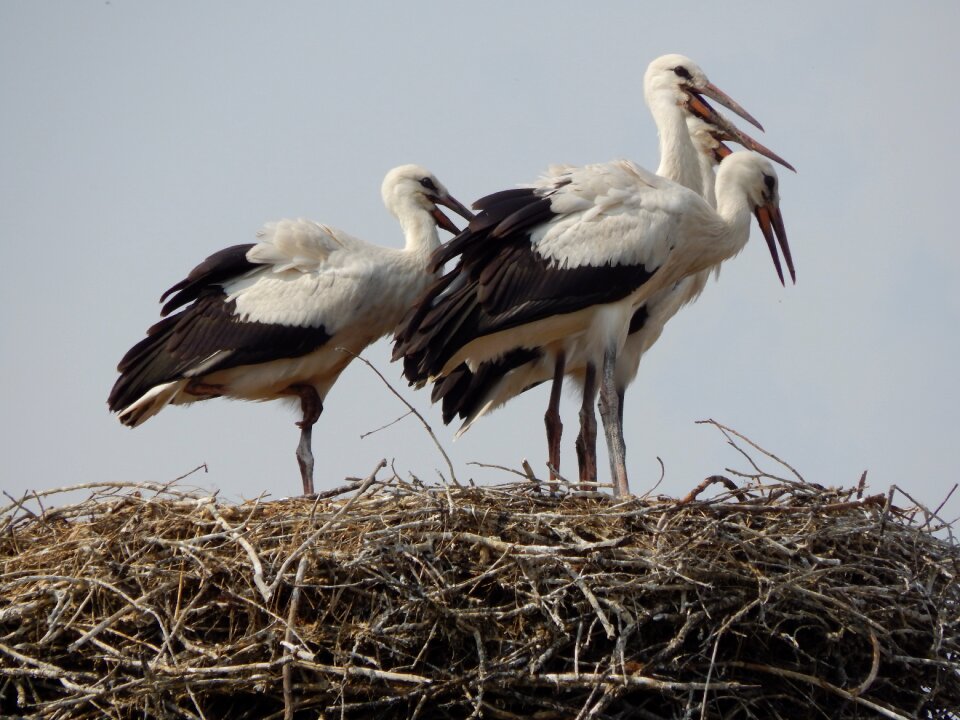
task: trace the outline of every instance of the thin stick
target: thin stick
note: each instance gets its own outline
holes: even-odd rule
[[[641,496],[641,499],[644,499],[650,496],[660,485],[663,481],[665,477],[665,465],[662,459],[658,456],[655,457],[660,466],[660,476],[655,484]]]
[[[960,484],[955,483],[941,503],[937,507],[931,514],[931,519],[935,517],[939,519],[939,514],[942,509],[949,500]],[[929,519],[925,526],[929,527]]]
[[[697,497],[702,492],[711,485],[716,484],[722,484],[735,495],[742,500],[742,492],[740,488],[727,477],[720,475],[714,475],[706,478],[685,496],[678,501],[678,505],[686,505],[692,503]]]
[[[893,720],[910,720],[910,716],[904,715],[888,708],[866,699],[817,677],[786,669],[755,663],[736,661],[720,663],[725,666],[737,667],[801,681],[828,691],[838,696],[869,708]]]
[[[708,687],[712,676],[716,661],[716,657],[722,633],[718,633],[715,641],[707,674],[706,681]],[[701,704],[701,720],[703,720],[707,717],[706,713],[708,693],[708,688],[704,688]]]
[[[287,617],[287,625],[285,633],[285,661],[282,671],[282,679],[284,703],[284,720],[293,720],[296,704],[293,697],[293,671],[294,667],[293,638],[302,586],[307,564],[307,557],[303,556],[300,560],[294,582]]]
[[[696,424],[711,424],[721,430],[725,435],[729,433],[739,438],[760,452],[774,460],[792,472],[800,482],[806,484],[806,482],[797,470],[785,461],[776,455],[766,450],[748,438],[736,431],[712,419],[696,421]],[[737,446],[731,442],[731,445]]]
[[[397,397],[421,423],[433,441],[438,450],[446,462],[452,482],[459,487],[460,483],[457,481],[453,464],[431,427],[422,416],[392,385],[376,367],[365,358],[350,351],[344,348],[337,349],[348,354],[362,362],[375,373],[395,397]]]
[[[382,426],[370,431],[361,434],[359,438],[364,439],[370,436],[388,428],[396,424],[413,413],[409,410],[392,421]]]
[[[606,633],[608,639],[612,639],[617,635],[606,614],[600,605],[595,595],[586,584],[581,575],[573,570],[573,569],[568,563],[564,562],[563,565],[568,574],[584,595],[595,612]]]
[[[186,473],[176,478],[173,482],[177,482],[186,478],[192,475],[202,469],[206,475],[209,471],[206,463],[202,463],[202,464],[198,466]]]
[[[255,550],[249,541],[240,534],[239,530],[230,526],[217,509],[215,504],[211,503],[206,504],[206,510],[216,519],[218,524],[241,546],[247,555],[254,570],[253,577],[254,584],[261,594],[265,602],[269,602],[272,594],[271,589],[264,581],[262,564]]]
[[[868,628],[872,647],[872,661],[870,670],[866,678],[861,684],[851,691],[852,695],[860,696],[864,694],[870,687],[876,679],[879,668],[881,655],[879,642],[873,630]]]

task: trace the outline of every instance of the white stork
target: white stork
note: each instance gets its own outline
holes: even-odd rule
[[[690,58],[673,54],[659,57],[650,63],[645,74],[645,98],[657,125],[662,159],[657,173],[704,195],[713,204],[713,166],[719,161],[718,148],[723,147],[721,140],[736,141],[792,169],[789,164],[727,122],[699,96],[699,91],[718,100],[758,126],[757,122],[736,103],[709,82],[701,69]],[[562,377],[565,371],[582,378],[586,358],[572,358],[562,345],[554,351],[547,348],[520,348],[497,360],[481,364],[474,373],[464,363],[433,387],[433,401],[442,400],[444,421],[449,423],[456,414],[464,419],[458,437],[479,417],[533,386],[554,377],[550,403],[545,416],[548,445],[548,465],[553,479],[559,464],[561,424],[559,406]],[[625,384],[618,383],[622,410],[623,391],[636,372],[635,368]],[[641,307],[632,325],[648,311]],[[618,378],[623,375],[622,362],[618,366]],[[649,309],[655,317],[663,314]],[[691,142],[694,131],[698,136]]]
[[[495,193],[474,204],[480,213],[460,235],[435,254],[436,267],[458,256],[460,264],[430,289],[398,329],[394,354],[404,356],[405,373],[412,382],[442,379],[463,362],[474,371],[481,364],[525,349],[572,348],[586,359],[580,436],[577,445],[582,481],[592,483],[596,478],[594,401],[599,384],[606,421],[616,428],[621,420],[614,370],[634,312],[650,299],[691,274],[710,269],[739,252],[748,240],[750,215],[755,212],[778,270],[780,266],[774,239],[775,234],[792,274],[793,266],[780,213],[776,174],[768,161],[747,151],[730,155],[721,163],[716,182],[716,211],[695,192],[624,160],[573,168],[565,166],[529,187]],[[628,493],[624,450],[612,441],[622,430],[606,433],[617,493]]]
[[[436,277],[430,268],[432,252],[439,247],[438,226],[456,235],[458,229],[437,206],[442,204],[468,219],[473,215],[428,171],[414,164],[391,169],[382,183],[382,198],[388,210],[398,219],[405,236],[404,249],[376,246],[321,223],[303,219],[272,222],[263,227],[255,244],[235,245],[213,254],[161,296],[163,319],[148,329],[146,338],[131,348],[119,363],[119,375],[107,402],[123,424],[134,428],[170,404],[185,404],[216,397],[261,401],[279,398],[299,398],[301,436],[297,454],[305,495],[313,492],[312,428],[322,412],[325,396],[349,362],[369,344],[392,331],[412,303]]]
[[[441,381],[434,385],[432,399],[441,402],[444,422],[449,424],[456,415],[463,420],[456,437],[462,435],[480,418],[505,404],[518,395],[553,378],[558,367],[557,358],[548,348],[520,348],[496,360],[482,363],[474,373],[463,363]],[[704,288],[710,273],[709,269],[687,277],[650,300],[635,312],[628,330],[628,336],[618,362],[616,374],[621,413],[625,391],[635,378],[641,356],[656,342],[668,320],[681,308],[696,299]],[[702,195],[712,207],[716,207],[715,190],[715,166],[732,151],[723,143],[738,139],[723,129],[690,113],[686,122],[698,156]],[[549,463],[552,477],[559,454],[559,411],[554,405],[559,400],[559,382],[551,393],[551,406],[545,417],[548,430]],[[566,373],[578,379],[582,383],[586,359],[566,356]],[[793,169],[790,165],[753,141],[751,147]],[[666,162],[666,168],[677,165]],[[562,346],[557,353],[564,354]]]

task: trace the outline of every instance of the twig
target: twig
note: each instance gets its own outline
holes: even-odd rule
[[[478,656],[477,694],[475,700],[475,705],[473,713],[469,716],[469,720],[474,718],[481,717],[484,705],[484,694],[487,671],[486,667],[487,663],[486,659],[486,655],[480,633],[478,629],[472,627],[472,633],[476,644]]]
[[[253,581],[265,602],[269,602],[272,595],[272,589],[264,582],[262,564],[255,550],[249,541],[241,535],[239,531],[230,526],[220,513],[214,503],[206,503],[206,509],[216,520],[219,526],[223,528],[243,549],[247,555],[254,570]]]
[[[632,675],[584,673],[544,673],[537,676],[524,676],[517,679],[517,684],[523,686],[559,686],[589,688],[598,685],[608,685],[654,689],[662,691],[682,691],[729,690],[742,689],[756,686],[736,682],[716,681],[711,683],[667,681],[637,674]]]
[[[302,585],[307,564],[307,557],[303,556],[300,560],[295,578],[291,595],[287,617],[287,625],[285,633],[285,661],[282,671],[282,677],[284,704],[284,720],[293,720],[296,705],[293,695],[293,682],[292,678],[294,666],[293,637],[293,629],[296,623],[298,607],[300,601]]]
[[[783,466],[792,472],[799,482],[805,484],[806,482],[797,470],[785,461],[776,455],[764,449],[753,441],[734,430],[712,419],[696,421],[696,424],[710,424],[721,430],[722,433],[727,436],[731,445],[739,450],[736,445],[730,439],[728,434],[736,436],[748,444],[752,447]],[[759,472],[759,467],[754,466]]]
[[[586,584],[580,574],[574,571],[572,567],[567,563],[563,562],[563,566],[568,574],[587,599],[597,616],[606,633],[607,639],[612,639],[616,637],[616,633],[613,627],[599,603],[596,597]]]
[[[867,676],[861,684],[851,691],[851,694],[858,696],[862,695],[868,690],[875,680],[877,676],[879,668],[881,656],[879,642],[873,629],[868,628],[872,649],[872,659],[870,671]]]
[[[684,505],[692,503],[697,497],[702,492],[708,487],[713,484],[722,484],[736,496],[742,500],[744,496],[742,490],[731,480],[721,475],[714,475],[706,478],[685,496],[678,501],[678,505]]]
[[[665,477],[665,466],[663,460],[658,456],[655,458],[660,466],[660,475],[656,483],[641,496],[641,499],[644,499],[650,496],[660,485],[663,481]]]
[[[376,367],[365,358],[350,351],[344,348],[337,349],[348,354],[362,362],[376,374],[394,396],[398,398],[408,409],[412,414],[416,416],[431,438],[445,461],[449,471],[451,480],[455,485],[459,486],[459,482],[457,481],[453,464],[431,427],[423,417],[392,385]]]
[[[394,425],[410,415],[412,411],[408,410],[394,420],[382,426],[370,431],[361,434],[359,438],[364,439],[370,436]]]
[[[202,469],[206,475],[208,472],[208,467],[206,463],[202,463],[202,464],[175,479],[174,482],[178,482],[192,475]]]
[[[706,684],[708,687],[710,682],[716,662],[716,658],[722,633],[717,632],[715,640],[706,678]],[[708,692],[708,688],[704,688],[701,704],[701,711],[700,716],[702,720],[706,718]]]
[[[533,469],[528,460],[525,457],[521,462],[521,466],[523,470],[523,473],[529,481],[539,484],[540,482],[537,477]]]
[[[939,518],[939,513],[949,500],[960,484],[955,483],[939,505],[937,507],[930,515],[930,519]],[[928,520],[925,527],[929,527],[930,520]]]
[[[874,702],[868,700],[819,678],[806,674],[790,670],[757,663],[730,661],[721,664],[730,667],[737,667],[753,671],[761,672],[804,682],[820,688],[838,696],[869,708],[893,720],[910,720],[910,716],[904,715]]]

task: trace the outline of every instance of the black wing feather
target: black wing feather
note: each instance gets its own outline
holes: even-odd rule
[[[473,205],[481,211],[463,232],[435,253],[434,260],[437,266],[459,257],[458,263],[431,292],[426,293],[407,317],[396,334],[394,357],[404,356],[404,372],[411,384],[419,384],[432,375],[437,375],[459,349],[479,337],[514,328],[550,317],[620,300],[632,293],[654,274],[643,265],[618,265],[562,267],[559,262],[543,257],[531,244],[531,233],[554,218],[549,191],[522,188],[490,194]]]
[[[495,361],[482,363],[475,373],[470,371],[465,363],[458,366],[449,375],[435,383],[432,393],[432,402],[442,401],[442,412],[443,422],[448,425],[455,416],[465,420],[487,401],[489,392],[510,371],[541,357],[542,350],[534,348],[516,348]]]
[[[243,320],[236,312],[235,301],[227,301],[223,289],[215,286],[203,289],[193,304],[177,314],[163,319],[149,329],[146,337],[127,352],[117,367],[121,374],[110,393],[107,403],[112,411],[120,411],[157,385],[193,376],[200,367],[204,366],[203,374],[246,365],[253,365],[279,359],[298,357],[310,353],[328,342],[331,336],[324,327],[300,327]],[[223,355],[214,364],[205,365],[216,352]]]
[[[160,299],[161,303],[172,295],[169,301],[162,308],[161,315],[166,316],[172,311],[193,301],[208,287],[221,284],[261,266],[247,260],[246,254],[255,244],[247,243],[225,248],[212,254],[190,271],[187,277],[164,292]]]
[[[469,251],[463,261],[470,265],[480,262],[497,248],[496,238],[504,237],[503,233],[497,234],[498,227],[518,214],[526,213],[529,218],[534,214],[525,208],[534,206],[541,212],[546,209],[544,221],[553,216],[549,211],[549,200],[545,200],[537,190],[528,188],[518,188],[489,195],[475,202],[473,207],[484,210],[471,220],[467,228],[456,237],[435,251],[433,258],[435,271],[464,252]]]
[[[483,197],[473,203],[472,208],[479,211],[487,211],[483,214],[490,214],[495,206],[505,202],[511,202],[517,199],[525,201],[530,195],[535,194],[535,190],[531,188],[514,188],[496,192]]]

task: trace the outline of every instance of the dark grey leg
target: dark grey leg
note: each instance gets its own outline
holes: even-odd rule
[[[304,495],[312,495],[314,491],[313,479],[314,461],[312,450],[312,428],[321,415],[323,408],[321,399],[313,386],[305,385],[295,385],[290,388],[301,398],[302,419],[296,423],[301,429],[301,435],[297,450],[296,455],[302,478]]]
[[[565,354],[561,351],[556,358],[555,370],[548,408],[544,418],[546,428],[548,447],[548,468],[551,481],[557,481],[559,472],[562,432],[563,428],[559,408],[565,368]]]
[[[583,400],[580,412],[580,431],[576,443],[581,483],[596,483],[597,478],[596,455],[596,420],[593,405],[597,393],[596,368],[592,363],[588,363],[586,368],[583,392]],[[583,484],[581,489],[588,490],[596,490],[596,485]]]
[[[614,494],[620,496],[629,494],[625,455],[626,451],[622,427],[622,393],[618,391],[615,382],[616,352],[609,349],[605,352],[601,382],[599,407],[606,437],[612,478],[614,485]]]

